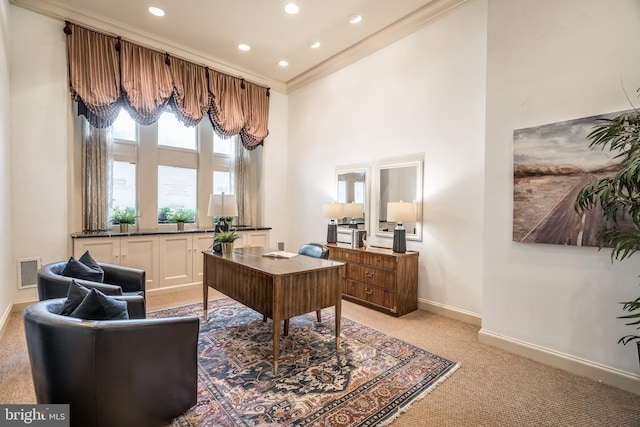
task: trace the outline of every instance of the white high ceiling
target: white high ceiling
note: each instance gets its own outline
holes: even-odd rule
[[[285,91],[294,89],[318,76],[327,74],[399,38],[469,0],[10,0],[14,4],[62,20],[67,20],[131,40],[219,70]],[[284,5],[290,2],[296,3],[300,9],[297,15],[289,15],[284,12]],[[148,12],[148,6],[160,7],[167,13],[162,17],[155,17]],[[358,24],[349,24],[348,17],[357,13],[364,19]],[[246,43],[252,48],[245,53],[236,48],[239,43]],[[316,49],[309,48],[312,41],[319,41],[322,45]],[[289,67],[278,66],[280,60],[288,61]]]

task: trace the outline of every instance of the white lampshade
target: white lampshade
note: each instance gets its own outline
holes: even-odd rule
[[[345,204],[344,205],[344,216],[348,217],[357,218],[362,217],[363,213],[364,205],[361,203],[347,203]]]
[[[238,215],[237,201],[235,195],[227,195],[223,193],[219,195],[215,194],[211,194],[209,198],[208,211],[207,215],[213,217],[213,216],[226,217],[232,217]]]
[[[343,216],[343,204],[334,202],[332,203],[325,203],[323,206],[323,213],[325,218],[339,218]]]
[[[387,205],[387,221],[393,222],[414,221],[416,220],[416,203],[410,202],[388,202]]]

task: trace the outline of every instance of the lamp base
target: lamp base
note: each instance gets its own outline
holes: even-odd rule
[[[329,223],[331,224],[328,224],[327,235],[327,243],[336,243],[337,241],[337,224],[333,223]]]
[[[222,218],[220,218],[220,219],[216,224],[214,232],[228,232],[229,230],[229,226],[227,222]]]
[[[393,247],[393,252],[402,253],[406,253],[406,230],[402,228],[403,229],[394,228]]]

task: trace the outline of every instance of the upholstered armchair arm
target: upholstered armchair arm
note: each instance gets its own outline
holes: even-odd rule
[[[145,292],[146,282],[145,271],[140,269],[110,264],[101,264],[100,265],[104,271],[104,283],[106,283],[120,286],[124,292]]]
[[[122,295],[120,296],[116,296],[117,300],[122,300],[127,302],[127,308],[129,319],[146,319],[146,307],[145,300],[144,296],[140,295]]]
[[[73,279],[79,284],[88,288],[95,288],[108,295],[122,295],[122,289],[120,286],[79,279],[74,279],[70,277],[59,275],[55,270],[62,270],[63,263],[56,263],[45,266],[37,271],[37,280],[39,299],[43,300],[66,297],[70,283]],[[60,264],[60,267],[55,266]]]

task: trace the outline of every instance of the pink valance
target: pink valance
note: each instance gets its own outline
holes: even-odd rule
[[[178,120],[187,126],[195,126],[207,113],[216,132],[223,137],[239,134],[244,147],[251,150],[263,143],[268,133],[269,101],[269,89],[184,60],[107,35],[66,22],[64,31],[67,37],[70,91],[73,99],[79,103],[79,114],[84,115],[92,126],[100,128],[112,125],[122,107],[127,108],[133,119],[141,124],[147,125],[155,122],[170,103]]]

